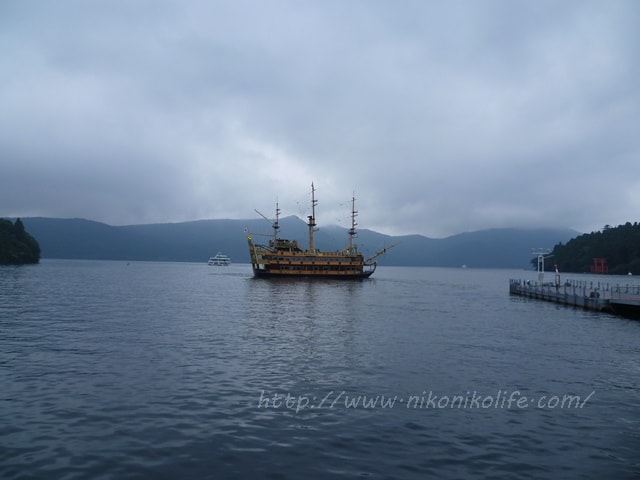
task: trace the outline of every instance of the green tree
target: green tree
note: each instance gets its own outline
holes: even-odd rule
[[[618,274],[625,274],[629,272],[640,275],[640,223],[628,223],[614,227],[605,224],[604,230],[578,236],[565,244],[558,244],[553,248],[554,263],[558,264],[560,270],[566,272],[589,272],[594,258],[605,258],[609,269],[609,273]]]
[[[0,264],[24,264],[39,263],[41,251],[39,245],[35,238],[34,238],[26,232],[23,222],[18,218],[13,225],[9,220],[0,219]]]

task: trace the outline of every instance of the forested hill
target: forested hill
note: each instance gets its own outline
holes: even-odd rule
[[[15,264],[29,264],[38,263],[40,258],[40,247],[37,241],[26,231],[22,221],[18,218],[14,223],[5,219],[0,219],[0,265]]]
[[[249,231],[259,243],[270,240],[259,233],[272,233],[269,224],[263,219],[234,220],[230,219],[207,220],[170,224],[116,226],[80,219],[23,218],[25,226],[37,237],[42,249],[42,258],[168,261],[204,262],[218,251],[228,254],[234,263],[249,263],[249,255],[246,236]],[[367,256],[394,243],[401,242],[380,259],[380,265],[458,267],[464,264],[471,268],[528,268],[531,248],[541,246],[551,247],[559,242],[567,241],[580,233],[566,229],[496,229],[465,233],[441,239],[434,239],[418,235],[390,236],[362,228],[355,239],[359,249]],[[329,225],[318,230],[316,234],[316,247],[331,251],[346,247],[349,232],[343,227]],[[291,216],[280,219],[281,237],[295,239],[305,248],[308,241],[308,227],[302,219]]]
[[[561,272],[590,272],[594,258],[605,258],[609,274],[624,274],[631,273],[635,275],[640,274],[640,223],[628,223],[615,227],[605,226],[602,231],[581,235],[564,244],[560,243],[554,247],[551,258],[547,265],[557,264]]]

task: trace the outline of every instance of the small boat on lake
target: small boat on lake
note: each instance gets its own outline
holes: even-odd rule
[[[222,252],[217,252],[217,254],[216,255],[209,258],[208,262],[207,262],[209,266],[226,266],[230,265],[231,261],[230,257],[221,253]]]
[[[315,199],[315,189],[312,183],[311,188],[311,214],[308,218],[309,238],[309,247],[305,250],[301,248],[296,240],[278,238],[280,210],[276,202],[275,220],[272,224],[273,236],[267,245],[254,243],[251,235],[247,236],[249,250],[253,272],[255,277],[265,277],[296,278],[300,277],[352,279],[365,279],[373,274],[378,264],[373,260],[395,245],[385,248],[367,259],[359,250],[353,240],[356,235],[356,221],[355,198],[352,198],[351,227],[348,231],[350,241],[346,247],[338,251],[322,251],[315,248],[314,233],[316,229],[315,210],[317,203]]]

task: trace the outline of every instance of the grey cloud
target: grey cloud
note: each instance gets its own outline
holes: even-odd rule
[[[307,198],[308,184],[315,179],[321,200],[319,221],[339,218],[340,203],[355,190],[361,212],[361,225],[392,233],[421,233],[435,237],[482,228],[513,226],[566,226],[585,231],[637,219],[640,137],[637,130],[640,103],[637,90],[640,4],[623,0],[604,3],[593,1],[541,2],[288,2],[50,2],[36,8],[25,2],[5,2],[0,9],[0,52],[4,59],[0,75],[0,215],[80,216],[115,224],[254,216],[253,208],[268,209],[277,195],[285,211],[297,215]]]

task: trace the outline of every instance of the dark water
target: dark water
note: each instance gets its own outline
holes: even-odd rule
[[[255,280],[248,265],[216,267],[194,264],[103,262],[46,260],[39,266],[0,268],[0,478],[581,478],[640,478],[640,322],[509,296],[508,278],[535,277],[533,272],[492,270],[380,267],[372,279],[358,283]]]

